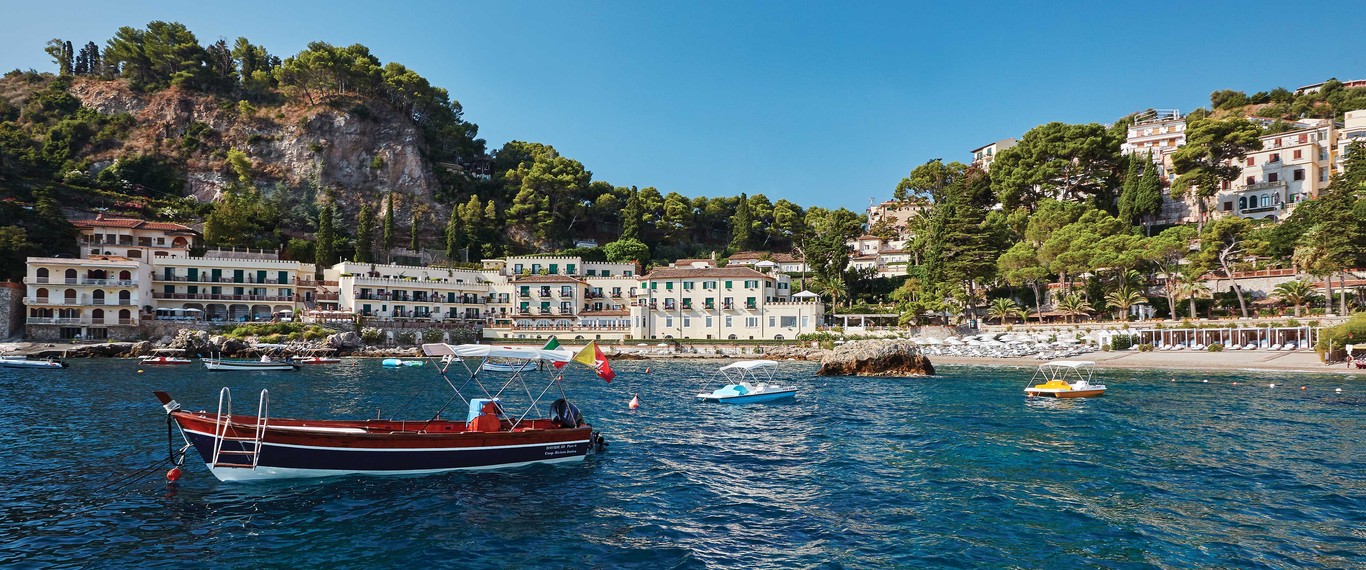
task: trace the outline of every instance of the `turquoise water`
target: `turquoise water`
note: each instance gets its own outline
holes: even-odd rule
[[[1366,568],[1366,382],[1332,375],[1100,372],[1111,393],[1100,400],[1027,401],[1020,391],[1032,370],[941,366],[941,375],[930,379],[817,378],[812,363],[784,363],[781,374],[802,388],[795,403],[735,407],[691,401],[720,362],[619,362],[620,378],[608,386],[580,367],[570,378],[570,393],[611,443],[608,452],[572,466],[539,466],[515,471],[394,478],[359,477],[260,484],[220,484],[193,457],[180,484],[169,487],[158,472],[123,488],[117,478],[166,457],[165,422],[151,390],[166,389],[189,409],[215,409],[219,387],[232,386],[239,412],[254,413],[257,391],[271,388],[273,416],[370,417],[396,409],[424,387],[413,416],[429,413],[444,394],[432,367],[384,370],[375,359],[288,373],[207,373],[197,366],[137,372],[131,361],[90,360],[58,372],[0,369],[0,482],[0,567],[402,567],[465,564],[482,567],[737,568],[1019,567],[1024,568]],[[628,386],[641,393],[642,409],[627,410]]]

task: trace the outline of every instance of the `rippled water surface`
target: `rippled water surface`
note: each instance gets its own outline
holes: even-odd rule
[[[254,413],[256,392],[271,389],[273,416],[370,417],[396,409],[426,388],[413,405],[430,414],[443,386],[431,367],[384,371],[374,359],[289,373],[207,373],[197,365],[138,373],[130,360],[76,361],[67,371],[0,370],[0,567],[416,567],[420,566],[666,568],[1095,567],[1366,568],[1366,382],[1339,376],[1285,376],[1245,372],[1199,374],[1101,371],[1110,395],[1087,401],[1028,401],[1020,391],[1033,368],[944,367],[930,379],[817,378],[812,363],[784,363],[780,374],[802,389],[795,403],[732,407],[691,401],[720,362],[618,362],[622,377],[608,386],[580,367],[571,374],[569,391],[611,444],[608,452],[569,466],[541,466],[511,471],[390,478],[358,477],[258,484],[219,483],[193,457],[179,485],[167,486],[161,471],[123,487],[118,478],[166,457],[166,426],[152,389],[168,390],[189,409],[215,409],[220,386],[233,387],[239,412]],[[627,410],[628,385],[641,393],[642,408]]]

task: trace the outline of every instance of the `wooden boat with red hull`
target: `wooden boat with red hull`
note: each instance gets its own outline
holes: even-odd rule
[[[352,474],[405,475],[450,471],[507,468],[533,464],[580,461],[602,445],[602,437],[584,422],[577,408],[562,397],[550,404],[550,417],[533,418],[528,415],[538,409],[534,398],[522,414],[520,406],[497,397],[465,398],[470,407],[465,421],[439,418],[439,414],[426,419],[307,420],[269,417],[269,392],[262,390],[257,415],[233,415],[230,391],[222,389],[217,413],[185,411],[166,392],[156,392],[171,421],[178,426],[186,445],[182,452],[193,446],[213,474],[222,481],[236,481],[335,476]],[[500,358],[519,357],[568,361],[568,353],[535,349],[492,347],[485,345],[427,345],[429,356],[442,356],[442,376],[455,365],[478,371],[478,364],[468,364],[462,356],[484,358],[478,353],[492,351]],[[553,369],[546,393],[562,381],[563,369]],[[469,382],[483,388],[482,382],[472,374]],[[513,394],[519,390],[498,390],[493,393]]]

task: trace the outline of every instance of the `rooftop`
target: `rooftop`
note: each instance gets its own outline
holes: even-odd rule
[[[130,218],[106,218],[99,214],[95,219],[87,220],[72,220],[72,225],[79,228],[119,228],[155,230],[177,232],[198,233],[192,228],[178,223],[148,221]]]
[[[644,280],[690,278],[727,277],[753,279],[751,278],[773,279],[773,277],[747,267],[726,267],[724,268],[658,268],[643,278]]]

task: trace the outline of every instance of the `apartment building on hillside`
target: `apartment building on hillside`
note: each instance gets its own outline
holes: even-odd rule
[[[1295,205],[1305,200],[1316,198],[1328,184],[1333,173],[1334,161],[1330,155],[1337,151],[1337,130],[1331,120],[1314,121],[1301,129],[1260,137],[1263,148],[1246,156],[1240,164],[1242,170],[1240,179],[1224,187],[1217,195],[1217,211],[1223,215],[1235,215],[1251,219],[1281,220],[1290,214]]]
[[[1013,138],[1005,138],[975,149],[971,150],[972,158],[971,165],[976,166],[989,171],[990,166],[1000,152],[1017,145],[1018,141]]]

